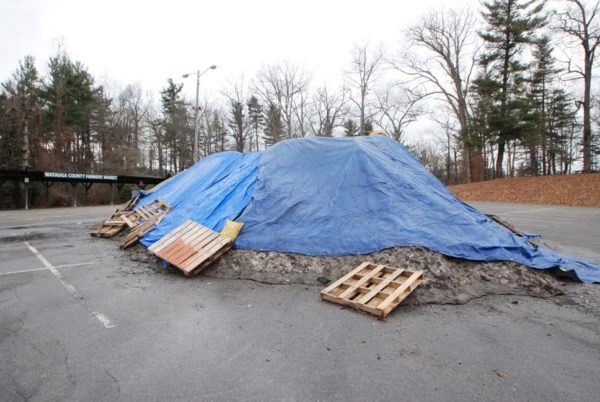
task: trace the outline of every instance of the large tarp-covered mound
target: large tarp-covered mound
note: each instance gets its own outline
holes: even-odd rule
[[[316,256],[332,256],[365,254],[397,246],[421,246],[448,256],[483,261],[515,261],[533,268],[543,269],[557,267],[574,272],[583,282],[600,282],[600,266],[550,250],[536,247],[458,199],[420,164],[402,145],[384,136],[343,138],[310,138],[284,141],[260,153],[224,152],[207,157],[189,169],[172,178],[142,199],[141,205],[159,198],[171,204],[173,209],[158,226],[141,240],[147,247],[189,218],[218,231],[228,218],[246,223],[235,244],[237,248],[264,251],[290,252]]]

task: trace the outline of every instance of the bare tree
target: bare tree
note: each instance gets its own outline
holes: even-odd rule
[[[350,100],[355,104],[358,109],[359,115],[359,132],[362,136],[365,131],[365,121],[371,116],[367,116],[368,98],[372,91],[373,82],[377,79],[378,75],[381,71],[384,61],[384,51],[381,45],[373,49],[367,44],[355,44],[352,50],[351,67],[348,73],[348,79],[351,86],[357,89],[358,93],[350,94]]]
[[[584,85],[584,93],[582,105],[583,109],[583,171],[587,172],[591,171],[592,163],[592,137],[591,114],[592,101],[591,90],[595,53],[600,42],[600,23],[598,17],[598,13],[600,10],[600,1],[587,5],[583,0],[564,0],[569,4],[566,10],[558,13],[559,20],[556,27],[560,31],[571,37],[576,44],[580,45],[583,52],[583,66],[579,64],[572,65],[571,61],[568,61],[567,72],[576,76],[577,79],[583,79]]]
[[[274,104],[281,111],[284,125],[286,138],[298,137],[294,133],[295,129],[298,128],[302,137],[305,133],[304,122],[307,93],[311,78],[310,74],[299,66],[287,62],[264,66],[257,75],[254,86],[255,91],[259,94],[262,99],[264,104]]]
[[[437,97],[447,103],[458,121],[463,139],[467,138],[469,129],[470,111],[468,101],[472,74],[476,66],[479,49],[475,33],[476,21],[475,17],[471,10],[467,9],[455,10],[435,10],[423,17],[405,32],[410,44],[419,49],[424,50],[425,58],[420,57],[414,52],[405,52],[396,59],[391,61],[394,68],[409,76],[416,83],[423,84],[428,88],[427,95]],[[465,145],[465,159],[468,181],[471,179],[469,151]]]
[[[388,85],[382,89],[375,92],[377,103],[376,107],[378,111],[378,122],[394,140],[401,142],[406,126],[423,114],[422,109],[418,106],[418,102],[423,99],[423,95],[409,89],[398,86]]]
[[[141,162],[140,147],[140,139],[142,135],[143,123],[149,111],[151,103],[148,99],[148,96],[144,96],[142,88],[139,82],[131,85],[127,85],[123,91],[119,95],[118,99],[124,113],[124,118],[129,131],[128,136],[129,153],[128,162],[129,168],[136,169]]]
[[[313,96],[311,119],[311,130],[313,135],[318,136],[332,136],[333,130],[336,125],[342,125],[344,119],[348,112],[348,105],[347,92],[343,87],[339,93],[331,93],[325,85],[317,90]]]

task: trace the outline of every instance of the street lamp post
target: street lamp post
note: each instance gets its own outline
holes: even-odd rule
[[[196,74],[197,78],[196,85],[195,104],[194,115],[194,136],[193,155],[193,159],[194,163],[198,161],[199,157],[198,147],[199,137],[198,113],[199,111],[199,89],[200,77],[206,73],[207,71],[216,69],[217,67],[216,65],[212,65],[200,73],[200,70],[198,70],[194,73],[187,73],[182,75],[183,78],[187,78],[192,74]]]

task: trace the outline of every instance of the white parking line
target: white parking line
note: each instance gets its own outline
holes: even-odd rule
[[[41,268],[36,268],[14,271],[7,272],[3,273],[0,273],[0,276],[16,274],[32,272],[39,271],[45,271],[49,269],[45,267]],[[59,268],[74,267],[97,264],[100,262],[83,262],[85,263],[81,263],[67,264],[55,266],[55,268]]]
[[[105,328],[112,328],[116,326],[107,316],[101,313],[94,311],[90,308],[88,299],[78,292],[76,288],[65,280],[60,272],[35,248],[28,242],[24,240],[24,243],[29,249],[51,273],[56,277],[72,296],[84,306]]]

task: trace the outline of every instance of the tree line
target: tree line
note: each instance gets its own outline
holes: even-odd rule
[[[198,124],[200,157],[225,150],[256,151],[286,139],[313,136],[351,136],[379,132],[404,143],[406,127],[424,115],[439,125],[438,143],[419,141],[407,145],[434,174],[449,183],[483,180],[507,176],[558,174],[595,170],[598,164],[599,136],[595,134],[600,113],[592,88],[596,49],[600,41],[599,4],[577,0],[560,0],[550,5],[540,0],[483,0],[480,12],[467,9],[443,9],[430,12],[403,30],[402,44],[391,50],[365,42],[352,47],[341,84],[314,86],[312,74],[296,62],[265,63],[250,80],[233,79],[222,89],[220,97],[202,103],[199,108],[182,94],[183,83],[169,78],[156,100],[137,83],[114,89],[100,85],[84,65],[60,49],[47,61],[47,73],[42,77],[33,58],[27,55],[0,88],[0,168],[72,171],[105,174],[174,174],[193,165],[194,124]]]

